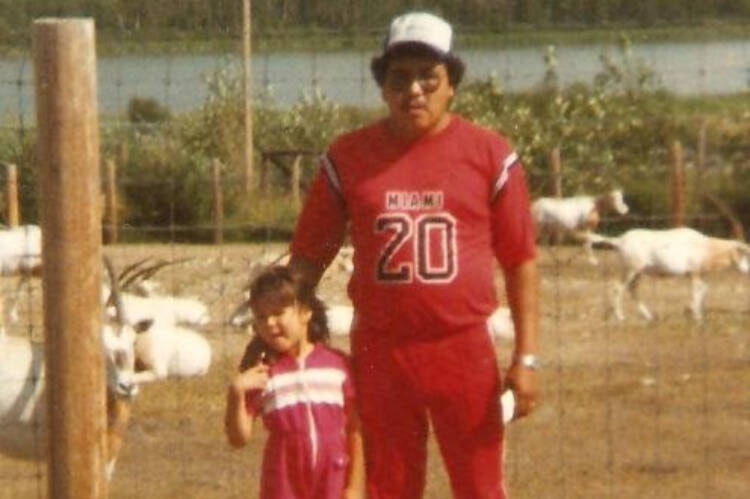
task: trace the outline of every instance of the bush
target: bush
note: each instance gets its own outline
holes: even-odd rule
[[[700,198],[708,192],[724,200],[746,226],[750,221],[750,204],[745,193],[750,189],[750,124],[747,96],[738,96],[729,102],[703,97],[700,103],[666,94],[650,79],[648,70],[632,58],[624,41],[620,59],[610,56],[602,59],[602,73],[591,83],[559,88],[552,49],[546,55],[550,69],[536,91],[509,95],[492,79],[464,83],[454,104],[455,111],[482,125],[507,135],[515,145],[527,171],[533,197],[549,192],[549,153],[556,147],[561,152],[564,195],[598,192],[614,186],[622,187],[638,223],[664,224],[669,207],[667,184],[670,146],[676,140],[683,142],[691,221],[715,217],[710,228],[719,230],[717,209]],[[289,164],[275,167],[268,172],[269,190],[248,195],[244,188],[243,158],[244,122],[239,72],[226,67],[208,78],[209,98],[199,110],[172,116],[154,100],[135,98],[129,104],[127,126],[102,127],[102,157],[117,161],[122,213],[118,220],[153,238],[202,241],[209,239],[211,219],[210,163],[215,158],[223,163],[223,191],[227,239],[286,237],[293,228],[297,211],[291,199]],[[277,106],[269,95],[256,102],[253,111],[254,162],[257,182],[263,151],[300,149],[313,155],[322,152],[336,135],[370,121],[383,111],[337,105],[319,94],[311,94],[290,107]],[[19,164],[23,218],[36,220],[34,131],[0,127],[0,160]],[[708,152],[705,167],[698,173],[696,137],[702,121],[706,123]],[[306,159],[301,184],[307,185],[317,169],[314,159]]]
[[[127,114],[129,122],[136,125],[143,124],[154,124],[166,121],[170,118],[170,111],[152,98],[146,98],[134,97],[129,102],[127,108]]]

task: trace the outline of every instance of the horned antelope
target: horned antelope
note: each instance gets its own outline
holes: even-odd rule
[[[209,320],[208,308],[201,300],[154,293],[151,285],[145,286],[146,282],[161,268],[179,262],[167,262],[159,261],[147,265],[145,260],[126,267],[118,278],[119,286],[124,290],[120,294],[123,310],[135,330],[136,382],[143,383],[172,378],[187,378],[205,375],[210,367],[212,354],[209,342],[197,331],[193,329],[205,325]],[[116,315],[116,309],[108,303],[107,312],[111,315]],[[104,287],[102,295],[109,295],[108,290]]]
[[[47,375],[44,360],[44,344],[20,337],[8,335],[0,341],[0,428],[0,453],[24,459],[44,459],[47,452],[46,398],[45,393]],[[106,473],[111,478],[122,441],[125,428],[130,415],[132,402],[138,391],[138,387],[135,381],[135,332],[125,318],[117,284],[109,262],[105,260],[105,265],[112,284],[113,306],[117,309],[116,320],[104,319],[101,333],[103,353],[106,369],[107,405],[107,456]]]

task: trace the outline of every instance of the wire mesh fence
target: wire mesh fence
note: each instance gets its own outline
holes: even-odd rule
[[[625,320],[612,320],[608,296],[621,271],[615,253],[598,250],[600,265],[592,266],[578,247],[567,245],[540,248],[542,284],[542,406],[530,419],[512,423],[508,429],[506,473],[512,497],[718,497],[742,497],[746,486],[748,434],[745,430],[748,402],[748,310],[750,287],[746,276],[727,270],[710,275],[703,322],[695,322],[685,311],[691,299],[688,280],[645,278],[639,293],[658,317],[652,322],[643,321],[632,302],[625,301]],[[263,431],[243,451],[230,450],[223,437],[222,425],[225,385],[236,366],[248,335],[225,322],[240,301],[251,263],[266,260],[283,252],[284,242],[256,244],[191,245],[177,244],[123,244],[106,247],[119,269],[146,258],[178,262],[152,277],[163,293],[199,299],[209,307],[211,320],[198,329],[212,347],[212,363],[207,375],[185,379],[167,379],[143,385],[133,405],[110,488],[110,497],[245,497],[257,490]],[[45,497],[46,470],[39,462],[17,459],[4,453],[0,458],[1,497]],[[21,297],[18,320],[8,327],[7,335],[41,340],[39,283],[34,281]],[[322,281],[320,292],[329,305],[346,304],[345,283],[349,275],[333,268]],[[432,444],[427,483],[429,497],[451,497],[436,449]],[[509,360],[510,343],[498,339],[497,352],[502,366]],[[333,341],[345,350],[349,341],[344,336]]]
[[[619,322],[611,316],[611,294],[622,270],[616,252],[599,250],[600,264],[592,266],[575,244],[540,246],[542,308],[542,405],[532,418],[511,423],[507,431],[506,473],[512,498],[744,497],[750,465],[748,420],[750,369],[750,281],[729,268],[710,274],[704,320],[696,321],[684,312],[690,301],[690,284],[681,279],[644,277],[639,293],[656,314],[656,320],[644,322],[631,302],[625,301],[626,318]],[[208,321],[195,328],[212,349],[209,373],[184,379],[165,378],[143,386],[133,405],[110,488],[110,498],[190,496],[208,499],[252,496],[258,488],[263,433],[241,452],[228,449],[222,432],[225,387],[247,340],[247,332],[226,322],[241,299],[253,263],[270,261],[284,252],[298,205],[290,201],[294,185],[303,189],[315,168],[314,153],[301,143],[300,152],[268,166],[269,189],[253,209],[256,222],[247,222],[242,211],[217,227],[212,209],[210,157],[193,158],[191,175],[170,168],[168,161],[152,164],[152,169],[118,169],[115,191],[129,194],[118,203],[118,242],[104,247],[120,270],[143,260],[173,262],[154,274],[152,285],[171,298],[193,298],[208,306]],[[122,115],[133,97],[153,97],[173,113],[185,113],[206,100],[205,76],[237,61],[222,55],[179,56],[105,57],[99,64],[102,123],[126,129],[144,149],[149,147],[147,126],[128,124]],[[320,90],[330,98],[347,104],[377,105],[377,91],[369,76],[369,51],[341,53],[253,53],[254,87],[259,95],[266,90],[288,105],[304,93]],[[651,56],[652,64],[663,70],[663,80],[692,81],[690,93],[713,94],[715,82],[729,87],[716,92],[731,93],[747,89],[748,47],[738,42],[735,52],[718,56],[708,48],[697,53],[691,45]],[[33,79],[27,58],[0,62],[4,129],[24,143],[33,138]],[[32,278],[17,290],[16,277],[2,277],[6,335],[43,344],[40,281]],[[525,49],[518,52],[467,53],[469,67],[478,67],[475,77],[496,73],[505,87],[527,88],[544,78],[541,50]],[[46,469],[38,460],[21,459],[4,449],[0,454],[0,498],[46,498]],[[603,229],[617,233],[631,227],[665,227],[671,222],[666,209],[657,217],[636,212],[622,218],[604,218]],[[450,498],[450,489],[435,445],[431,440],[426,497]],[[347,272],[332,267],[324,277],[319,292],[330,305],[347,304]],[[722,227],[726,218],[698,207],[689,213],[686,223],[700,227]],[[37,202],[33,179],[23,178],[19,196],[28,201],[20,219],[33,219],[33,204]],[[568,64],[582,76],[585,57],[597,59],[601,47],[587,55],[571,54]],[[139,154],[139,148],[110,148],[122,165]],[[507,340],[496,341],[500,366],[507,364],[511,347]],[[222,180],[222,193],[239,184],[237,175],[229,168]],[[294,158],[304,156],[302,179],[293,176]],[[691,54],[689,68],[676,66],[682,49]],[[7,413],[27,410],[23,400],[13,400]],[[30,390],[38,388],[38,376],[29,374]],[[348,349],[346,337],[333,340],[338,347]],[[666,191],[669,166],[660,171]],[[736,154],[746,154],[747,145],[741,141]],[[7,380],[0,379],[0,397],[4,396]],[[217,228],[226,236],[212,244]],[[497,288],[502,295],[502,277],[497,273]],[[0,432],[14,431],[4,421]],[[662,55],[676,65],[664,65]],[[715,64],[725,71],[718,77]]]
[[[256,97],[270,99],[281,106],[289,106],[307,97],[320,94],[336,103],[363,106],[379,106],[379,94],[370,74],[369,64],[378,47],[374,44],[370,49],[353,49],[328,52],[317,49],[288,51],[255,49],[251,55],[252,85]],[[218,72],[239,68],[242,56],[238,53],[188,54],[114,55],[101,56],[98,61],[100,110],[107,115],[124,114],[130,99],[137,97],[154,99],[174,112],[187,112],[208,99],[207,78]],[[632,46],[633,55],[654,71],[659,84],[668,90],[683,95],[704,95],[733,94],[750,89],[750,66],[748,41],[737,40],[708,43],[637,43]],[[509,92],[524,92],[542,83],[545,73],[546,47],[495,48],[466,48],[460,52],[469,69],[468,78],[476,79],[494,78]],[[0,116],[28,123],[33,121],[33,77],[29,52],[10,58],[0,58]],[[619,52],[616,43],[555,48],[558,69],[563,86],[578,82],[590,83],[601,68],[600,57]]]

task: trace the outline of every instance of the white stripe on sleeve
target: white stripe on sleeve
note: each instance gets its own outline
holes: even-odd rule
[[[321,165],[327,177],[329,182],[332,187],[336,192],[339,197],[343,197],[343,193],[341,183],[337,172],[335,167],[333,163],[328,155],[323,155],[320,159]]]
[[[491,202],[493,202],[506,183],[509,177],[509,173],[510,169],[518,165],[519,158],[517,152],[512,152],[503,160],[500,173],[494,183],[491,195]]]

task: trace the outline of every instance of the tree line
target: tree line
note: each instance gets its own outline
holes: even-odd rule
[[[705,0],[686,2],[682,0],[435,0],[430,2],[418,0],[381,0],[377,2],[366,0],[252,0],[253,34],[260,36],[289,31],[336,30],[346,34],[373,34],[373,30],[379,31],[393,15],[411,9],[425,9],[443,15],[465,31],[480,30],[494,32],[515,29],[643,27],[683,25],[698,25],[720,21],[750,21],[750,0]],[[236,36],[241,30],[242,0],[0,0],[0,44],[27,43],[29,22],[40,17],[84,16],[95,18],[99,31],[109,34],[190,38]]]

